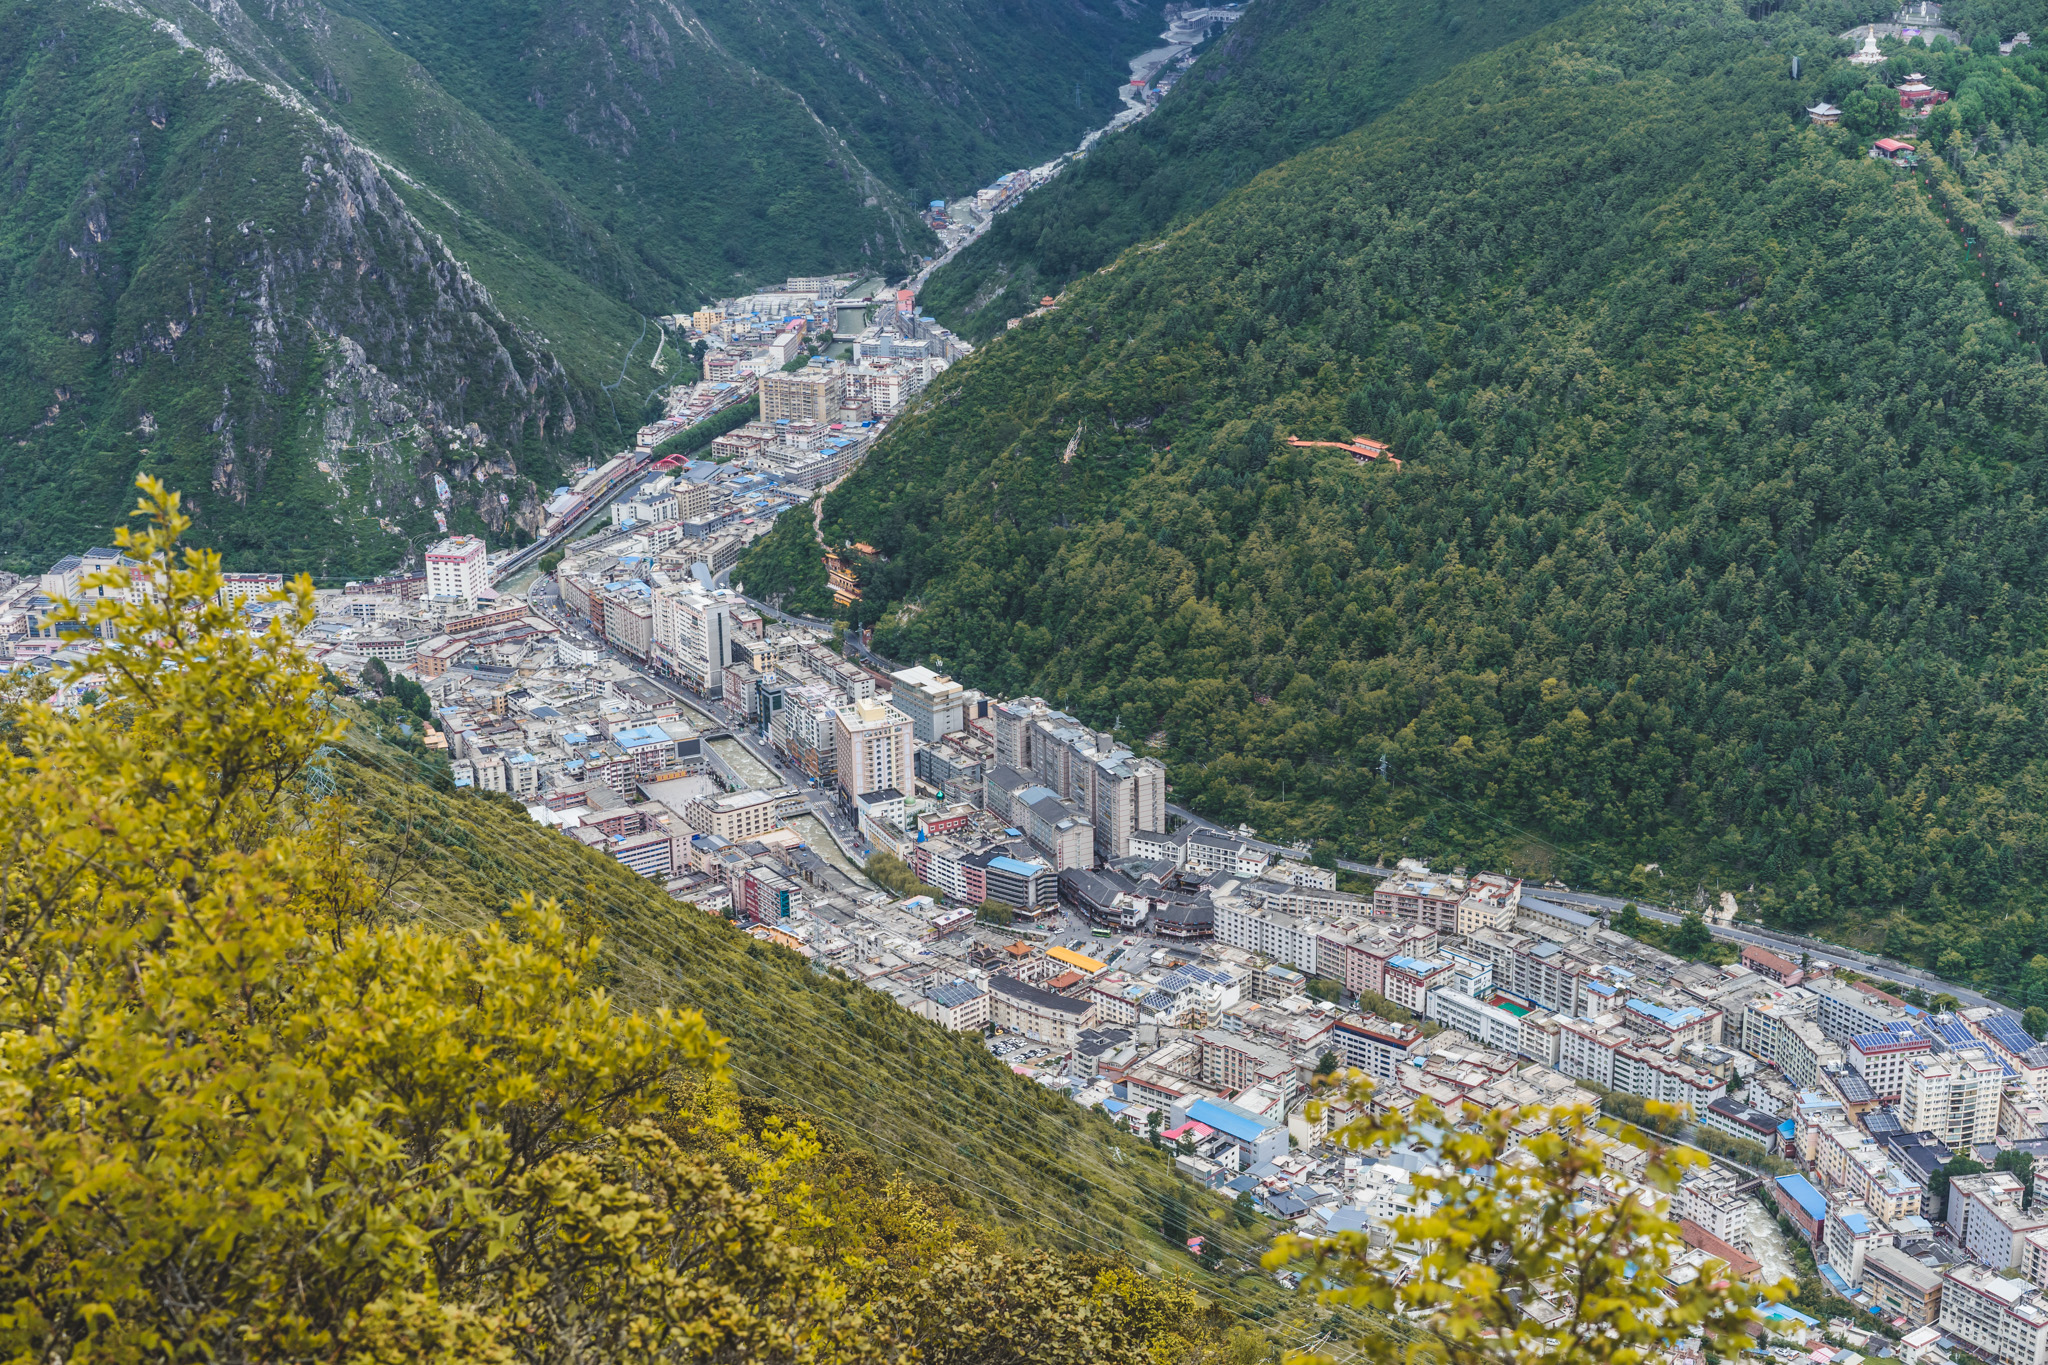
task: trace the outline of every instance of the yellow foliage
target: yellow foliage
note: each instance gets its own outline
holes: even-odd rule
[[[1433,1171],[1414,1175],[1415,1209],[1390,1220],[1390,1242],[1377,1249],[1360,1233],[1326,1239],[1282,1238],[1265,1259],[1271,1269],[1299,1263],[1321,1303],[1416,1329],[1369,1332],[1356,1343],[1360,1359],[1379,1365],[1641,1365],[1680,1339],[1697,1336],[1729,1356],[1746,1346],[1759,1292],[1731,1282],[1717,1262],[1697,1276],[1669,1275],[1684,1247],[1677,1224],[1651,1195],[1674,1191],[1687,1168],[1704,1159],[1682,1148],[1653,1147],[1637,1188],[1622,1189],[1606,1162],[1607,1142],[1591,1128],[1593,1113],[1581,1107],[1543,1111],[1542,1132],[1521,1138],[1514,1127],[1530,1113],[1513,1109],[1487,1111],[1468,1104],[1448,1114],[1424,1099],[1409,1114],[1368,1112],[1339,1132],[1339,1140],[1358,1149],[1419,1143]],[[1369,1106],[1370,1083],[1353,1084],[1349,1098]],[[1785,1297],[1789,1284],[1763,1289],[1766,1300]],[[1328,1356],[1303,1354],[1290,1360],[1323,1362]]]
[[[723,1045],[696,1013],[623,1013],[584,983],[598,945],[574,940],[556,906],[521,902],[504,921],[460,938],[378,918],[375,894],[305,780],[340,726],[292,639],[313,611],[310,582],[294,583],[268,629],[252,636],[221,598],[218,555],[173,547],[187,523],[173,494],[144,480],[144,530],[119,542],[142,563],[134,601],[101,598],[84,620],[109,629],[104,703],[70,713],[24,705],[0,790],[0,1250],[0,1351],[13,1360],[855,1360],[880,1358],[880,1338],[807,1246],[803,1192],[774,1188],[794,1150],[769,1144],[732,1165],[753,1189],[664,1131],[668,1078],[720,1084]]]

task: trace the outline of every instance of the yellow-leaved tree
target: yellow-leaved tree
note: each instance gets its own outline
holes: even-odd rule
[[[176,546],[187,524],[174,493],[143,479],[139,532],[116,534],[139,567],[91,581],[111,591],[75,623],[108,637],[91,661],[94,703],[71,709],[15,698],[0,790],[0,1357],[17,1362],[746,1362],[764,1365],[1251,1365],[1268,1347],[1191,1290],[1099,1255],[1013,1251],[958,1217],[943,1192],[911,1184],[729,1082],[723,1044],[697,1012],[629,1012],[592,985],[602,950],[551,903],[518,902],[501,922],[456,935],[392,916],[351,848],[352,813],[321,796],[344,722],[292,638],[312,620],[312,587],[301,578],[258,633],[223,592],[218,556]]]
[[[1421,1156],[1411,1209],[1389,1220],[1378,1247],[1367,1234],[1279,1238],[1265,1260],[1269,1268],[1295,1267],[1323,1306],[1353,1312],[1355,1358],[1376,1365],[1644,1365],[1688,1337],[1730,1357],[1749,1344],[1759,1300],[1780,1301],[1790,1286],[1743,1284],[1721,1263],[1680,1265],[1687,1248],[1667,1200],[1689,1167],[1705,1159],[1683,1148],[1654,1146],[1637,1174],[1624,1175],[1612,1165],[1617,1145],[1596,1130],[1594,1112],[1584,1108],[1486,1110],[1467,1104],[1449,1113],[1423,1098],[1410,1110],[1373,1110],[1371,1083],[1353,1079],[1347,1095],[1365,1114],[1339,1131],[1338,1141],[1357,1149],[1404,1148]],[[1324,1362],[1329,1355],[1297,1352],[1289,1361]]]
[[[675,1086],[720,1087],[723,1046],[696,1013],[624,1013],[586,980],[596,945],[576,940],[553,905],[520,904],[505,922],[460,937],[382,918],[333,813],[307,792],[340,723],[292,638],[312,617],[312,586],[300,578],[260,634],[222,594],[218,555],[175,547],[187,524],[174,494],[143,480],[142,529],[119,540],[140,568],[94,581],[113,590],[79,621],[110,636],[93,660],[99,702],[70,711],[19,703],[0,787],[0,1349],[14,1361],[867,1360],[891,1354],[888,1337],[801,1239],[808,1215],[801,1188],[777,1175],[803,1148],[748,1139],[720,1103],[676,1107]]]

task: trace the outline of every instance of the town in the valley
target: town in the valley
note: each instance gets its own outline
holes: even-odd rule
[[[1134,1142],[1169,1147],[1187,1180],[1309,1236],[1358,1231],[1385,1243],[1390,1219],[1417,1208],[1418,1152],[1354,1149],[1333,1137],[1361,1107],[1516,1106],[1532,1114],[1571,1103],[1604,1108],[1611,1177],[1584,1197],[1651,1199],[1676,1221],[1691,1252],[1672,1273],[1813,1281],[1814,1296],[1767,1306],[1761,1350],[1786,1364],[1858,1365],[1864,1356],[2048,1364],[2048,1048],[2008,1010],[1911,992],[1761,935],[1721,966],[1682,959],[1620,932],[1596,904],[1486,868],[1347,865],[1175,807],[1162,760],[1041,698],[994,696],[919,662],[882,659],[840,624],[785,614],[732,579],[743,550],[785,514],[804,518],[967,345],[918,309],[914,291],[845,275],[801,278],[664,320],[665,340],[700,362],[631,449],[553,490],[538,538],[510,547],[455,533],[426,549],[415,571],[321,590],[300,647],[352,690],[418,697],[408,729],[459,789],[518,802],[549,837],[575,841],[740,932],[862,983],[942,1028],[978,1034],[1012,1070],[1103,1114]],[[95,576],[138,567],[99,546],[0,587],[0,647],[60,705],[90,698],[95,639],[55,613],[110,591]],[[1052,162],[927,213],[951,250],[1060,166]],[[1711,1154],[1671,1193],[1641,1183],[1651,1142],[1692,1141]],[[261,630],[277,611],[281,574],[228,573],[221,592]],[[1126,96],[1137,118],[1186,62]],[[1693,1342],[1670,1358],[1703,1365]],[[859,589],[833,559],[843,596]]]

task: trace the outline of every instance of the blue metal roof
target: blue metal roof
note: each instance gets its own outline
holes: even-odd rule
[[[1188,1118],[1242,1142],[1252,1142],[1276,1126],[1237,1107],[1203,1099],[1195,1102],[1187,1111]]]
[[[1658,1005],[1653,1002],[1638,998],[1630,998],[1627,1003],[1629,1008],[1669,1027],[1678,1027],[1702,1017],[1703,1013],[1700,1009],[1688,1006],[1674,1009]]]
[[[672,742],[666,731],[654,725],[617,729],[613,734],[613,740],[624,748],[643,747],[647,745]]]
[[[1820,1193],[1805,1177],[1795,1174],[1777,1177],[1776,1182],[1788,1196],[1798,1203],[1803,1212],[1818,1222],[1825,1219],[1828,1207],[1825,1199]]]
[[[988,867],[1021,876],[1031,876],[1043,870],[1043,864],[1029,863],[1005,856],[997,856],[990,860]]]

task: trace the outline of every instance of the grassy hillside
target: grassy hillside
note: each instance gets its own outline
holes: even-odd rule
[[[1105,265],[1127,247],[1189,220],[1262,170],[1384,114],[1415,89],[1475,55],[1531,32],[1576,8],[1583,0],[1443,0],[1429,5],[1377,0],[1259,0],[1197,63],[1147,120],[1098,144],[1085,160],[999,218],[984,237],[934,276],[920,298],[937,316],[977,339],[989,336],[1076,277]]]
[[[1282,165],[1164,242],[1080,283],[1060,308],[956,367],[826,505],[827,534],[877,546],[861,614],[892,657],[936,655],[975,683],[1034,691],[1166,754],[1180,797],[1210,815],[1369,853],[1409,852],[1675,895],[1726,888],[1788,925],[1846,927],[1961,970],[2008,977],[2048,946],[2041,866],[2048,798],[2043,482],[2048,391],[2037,343],[2048,297],[2028,241],[1952,219],[1996,186],[1966,184],[1946,159],[1922,178],[1868,160],[1865,141],[1797,118],[1820,83],[1790,81],[1785,53],[1839,50],[1797,5],[1758,22],[1715,0],[1665,6],[1602,0],[1537,36],[1472,61],[1374,126]],[[1986,124],[1957,131],[1956,162],[1980,180],[2002,154],[2013,193],[2039,181],[2028,150]],[[1284,443],[1365,432],[1395,443],[1403,471]],[[1978,100],[2032,141],[2027,102]]]
[[[1121,1255],[1197,1276],[1204,1291],[1235,1312],[1260,1320],[1280,1314],[1287,1296],[1265,1276],[1209,1277],[1162,1237],[1162,1224],[1179,1201],[1192,1227],[1249,1247],[1261,1233],[1210,1217],[1225,1206],[1197,1193],[1172,1171],[1169,1157],[1110,1127],[1107,1119],[1012,1073],[970,1036],[955,1035],[908,1015],[892,999],[838,977],[814,974],[800,957],[750,939],[724,922],[668,899],[656,885],[533,823],[508,799],[446,790],[445,766],[406,745],[396,711],[366,717],[334,767],[339,790],[357,807],[365,855],[392,887],[391,903],[441,924],[468,925],[496,915],[522,891],[558,898],[610,944],[611,988],[627,1004],[700,1008],[731,1043],[740,1088],[763,1100],[797,1106],[832,1135],[913,1180],[940,1185],[969,1216],[1020,1244]]]

